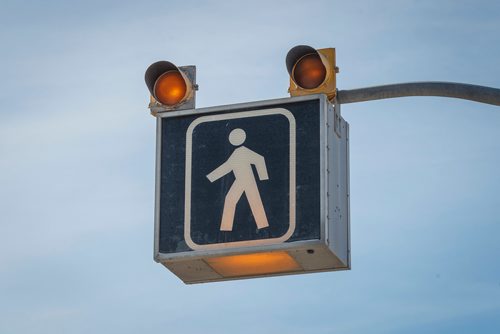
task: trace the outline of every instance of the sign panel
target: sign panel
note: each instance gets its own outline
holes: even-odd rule
[[[328,160],[328,113],[330,105],[323,95],[313,96],[182,111],[158,114],[155,252],[155,259],[168,267],[186,282],[203,281],[204,272],[207,280],[220,280],[223,272],[235,272],[220,267],[221,261],[209,257],[298,248],[303,247],[305,254],[314,254],[314,245],[328,249],[327,233],[328,215],[328,177],[326,167]],[[333,265],[316,257],[316,269]],[[300,260],[291,267],[305,270],[306,265]],[[194,261],[183,267],[182,261],[187,259]],[[280,262],[293,261],[293,256],[286,260],[288,254]],[[242,268],[238,272],[252,272],[252,269]]]
[[[174,253],[195,250],[206,250],[230,247],[240,247],[310,239],[320,239],[320,184],[321,164],[319,99],[269,108],[244,108],[227,111],[162,118],[160,205],[160,231],[159,248],[161,253]],[[243,142],[231,142],[231,137],[238,137],[238,131],[243,138]],[[297,217],[302,225],[296,228]]]

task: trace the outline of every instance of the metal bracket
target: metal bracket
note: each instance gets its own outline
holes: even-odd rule
[[[334,131],[336,135],[340,138],[341,138],[341,110],[340,105],[335,99],[332,106],[333,107],[334,119]]]

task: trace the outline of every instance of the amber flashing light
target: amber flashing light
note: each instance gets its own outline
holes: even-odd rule
[[[235,277],[250,276],[280,273],[300,271],[303,270],[299,264],[286,252],[281,251],[277,252],[270,252],[228,256],[205,259],[206,263],[219,274],[224,277]]]
[[[184,79],[179,71],[168,71],[160,76],[156,81],[154,87],[155,96],[156,100],[165,105],[169,106],[173,106],[180,103],[185,98],[187,90],[187,86]]]
[[[315,54],[308,54],[299,59],[295,65],[293,69],[293,77],[296,84],[302,88],[307,89],[312,89],[316,88],[322,84],[325,80],[327,72],[326,68],[318,54],[314,53]]]

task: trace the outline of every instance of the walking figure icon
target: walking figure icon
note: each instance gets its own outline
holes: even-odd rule
[[[214,182],[229,173],[233,172],[235,179],[225,198],[220,228],[221,231],[232,231],[233,229],[236,207],[244,192],[249,203],[251,211],[258,229],[267,228],[269,224],[259,191],[252,167],[254,164],[260,181],[264,181],[269,179],[264,157],[248,148],[244,146],[242,146],[246,139],[246,134],[244,130],[238,128],[231,131],[228,138],[230,143],[234,146],[238,146],[227,160],[206,176],[210,182]]]
[[[269,108],[269,109],[241,111],[229,113],[209,114],[193,117],[186,131],[185,138],[184,186],[184,218],[183,239],[190,250],[208,250],[220,247],[245,247],[283,242],[291,238],[295,231],[296,209],[296,129],[295,118],[289,110],[282,108]],[[183,181],[172,177],[173,181],[160,196],[166,200],[175,200],[174,183]],[[179,149],[172,154],[183,154]],[[175,127],[171,131],[178,131]],[[177,201],[175,205],[182,204]]]

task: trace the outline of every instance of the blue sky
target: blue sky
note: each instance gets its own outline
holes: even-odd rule
[[[152,259],[153,237],[155,120],[147,110],[148,94],[143,78],[146,67],[155,60],[166,59],[181,65],[196,65],[199,87],[197,106],[202,107],[286,97],[288,76],[283,62],[288,49],[297,44],[336,48],[340,90],[380,84],[428,80],[452,81],[500,87],[500,4],[495,1],[228,1],[197,2],[193,1],[0,1],[0,326],[0,333],[127,333],[150,332],[183,333],[466,333],[498,333],[500,326],[500,109],[494,106],[443,98],[407,98],[343,105],[342,114],[351,126],[351,183],[352,271],[248,280],[188,286]]]

